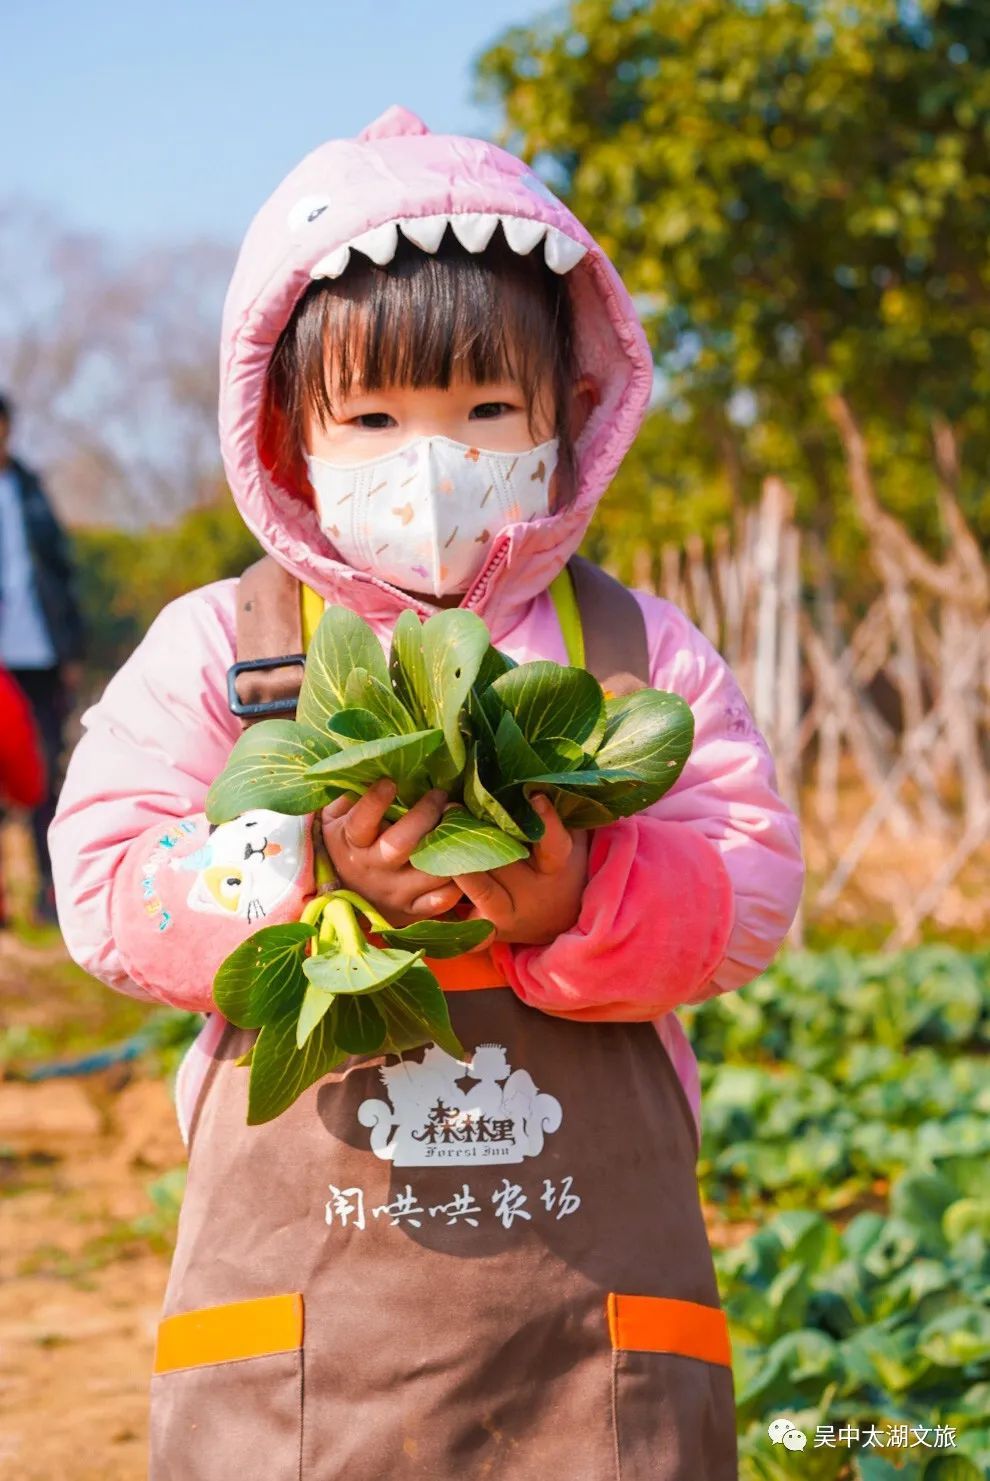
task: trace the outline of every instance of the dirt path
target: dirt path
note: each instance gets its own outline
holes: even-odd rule
[[[0,1077],[0,1478],[7,1481],[141,1481],[146,1475],[145,1451],[147,1395],[154,1331],[166,1278],[174,1209],[157,1208],[147,1188],[153,1183],[160,1200],[169,1190],[184,1156],[165,1082],[110,1071],[92,1078],[29,1083]],[[0,1046],[12,1064],[80,1051],[132,1031],[144,1010],[121,1002],[67,965],[59,942],[50,935],[33,947],[4,936],[0,942]]]

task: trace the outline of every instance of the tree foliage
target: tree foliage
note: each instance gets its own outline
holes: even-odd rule
[[[933,418],[952,425],[962,450],[960,499],[970,518],[990,534],[990,499],[983,479],[990,452],[990,8],[957,0],[748,0],[573,0],[544,22],[507,32],[478,62],[480,91],[503,109],[506,142],[535,164],[595,234],[639,299],[668,391],[648,433],[650,472],[663,491],[673,488],[688,443],[706,510],[747,495],[765,472],[779,472],[793,481],[802,511],[820,524],[847,506],[828,398],[839,392],[865,427],[882,497],[923,536],[939,541],[931,453]],[[643,479],[642,454],[632,455],[625,499]]]

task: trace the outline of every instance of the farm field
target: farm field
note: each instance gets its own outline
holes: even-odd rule
[[[990,1197],[985,1172],[990,1151],[990,1058],[985,1053],[990,1001],[990,956],[932,944],[894,957],[792,952],[746,991],[684,1014],[703,1063],[704,1129],[701,1169],[706,1214],[732,1327],[744,1480],[885,1481],[979,1481],[990,1469]],[[6,1481],[138,1481],[143,1475],[147,1374],[182,1182],[182,1154],[167,1082],[191,1023],[183,1014],[155,1013],[100,988],[67,962],[55,933],[29,940],[0,939],[0,1130],[0,1476]],[[145,1024],[153,1046],[139,1060],[80,1079],[22,1080],[25,1067],[124,1039]],[[766,1425],[782,1414],[807,1433],[801,1455],[770,1443]],[[861,1443],[870,1426],[905,1442],[885,1448]],[[821,1425],[836,1443],[814,1445]]]
[[[990,1473],[990,1063],[986,1050],[990,1000],[990,951],[975,955],[935,943],[895,955],[854,955],[841,949],[785,955],[756,984],[684,1015],[702,1063],[704,1133],[700,1171],[704,1196],[732,1231],[736,1218],[752,1221],[742,1242],[724,1240],[717,1254],[720,1288],[732,1328],[744,1481],[783,1481],[787,1477],[978,1481]],[[768,1444],[767,1425],[782,1414],[806,1432],[809,1444],[800,1456]]]

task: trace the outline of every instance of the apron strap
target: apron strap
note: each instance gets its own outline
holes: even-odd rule
[[[303,584],[267,555],[243,572],[237,590],[236,662],[228,672],[228,697],[231,709],[246,727],[260,719],[294,715],[306,652],[326,605],[319,594]],[[625,694],[650,683],[647,635],[641,609],[633,594],[614,578],[584,558],[575,556],[550,584],[549,591],[561,628],[570,665],[588,669],[610,694]]]
[[[569,567],[565,566],[551,582],[548,590],[556,612],[569,665],[576,668],[585,668],[585,646],[581,615],[576,594],[574,581]]]
[[[238,581],[236,616],[236,659],[227,676],[229,706],[246,727],[263,718],[291,717],[295,711],[305,661],[299,582],[267,555],[246,569]]]
[[[302,642],[303,651],[308,653],[310,645],[325,611],[326,605],[325,599],[307,585],[301,585],[301,596]]]
[[[632,592],[599,567],[576,555],[550,584],[550,594],[558,616],[569,661],[572,666],[586,668],[611,695],[625,694],[650,684],[650,665],[646,627],[641,609]]]

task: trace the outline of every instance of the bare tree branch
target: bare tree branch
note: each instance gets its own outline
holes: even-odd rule
[[[984,611],[987,605],[987,575],[977,546],[978,578],[974,579],[970,556],[962,554],[962,542],[955,538],[944,563],[935,562],[913,538],[903,524],[882,507],[877,496],[862,432],[846,396],[838,392],[828,399],[827,408],[843,445],[852,494],[858,511],[875,549],[887,560],[893,557],[899,560],[907,574],[933,594]],[[947,523],[954,534],[960,525],[975,548],[975,542],[944,472],[951,472],[951,460],[939,469]],[[951,459],[952,454],[942,433],[943,457]]]

